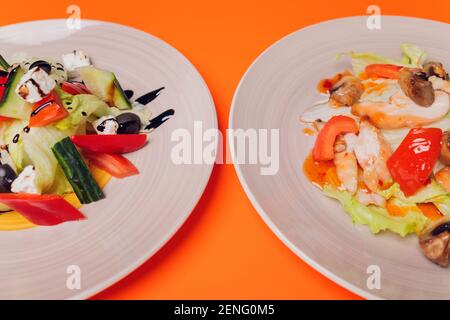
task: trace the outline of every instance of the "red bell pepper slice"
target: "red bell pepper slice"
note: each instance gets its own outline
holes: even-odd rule
[[[117,154],[100,153],[84,152],[84,157],[93,163],[93,164],[117,178],[124,178],[130,176],[139,174],[139,170],[126,158],[121,155]]]
[[[147,134],[122,134],[100,135],[90,134],[92,135],[75,135],[71,137],[73,143],[79,147],[90,152],[105,153],[120,154],[135,151],[141,148],[146,144],[147,138]]]
[[[399,184],[401,189],[406,196],[412,195],[427,183],[432,172],[433,168],[439,157],[442,141],[442,130],[438,128],[416,128],[411,129],[400,145],[387,161],[388,168],[394,180]]]
[[[315,161],[326,161],[334,159],[334,145],[336,138],[339,134],[346,133],[358,133],[358,127],[356,121],[348,116],[339,115],[337,116],[333,116],[325,125],[321,130],[318,135],[314,146],[312,154]]]
[[[45,195],[18,193],[0,193],[0,202],[23,215],[27,219],[34,224],[44,226],[50,226],[60,224],[64,222],[80,220],[85,219],[85,216],[79,211],[71,205],[59,195]]]
[[[48,125],[48,124],[59,120],[64,118],[69,115],[67,111],[64,107],[58,95],[54,90],[48,96],[34,105],[33,110],[30,117],[29,127],[40,127]]]
[[[2,71],[0,77],[0,100],[1,102],[6,91],[7,85],[9,80],[9,76],[8,73]]]
[[[62,83],[61,87],[63,91],[72,95],[85,94],[90,94],[90,92],[86,86],[82,83],[76,82],[68,82],[66,81]]]
[[[398,76],[399,72],[403,67],[395,65],[389,64],[372,64],[365,67],[365,74],[370,78],[379,78],[394,79],[398,79]]]

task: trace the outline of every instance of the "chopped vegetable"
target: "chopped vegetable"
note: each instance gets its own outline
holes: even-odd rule
[[[377,192],[386,199],[389,199],[393,197],[400,199],[406,203],[415,204],[423,204],[430,203],[434,204],[439,211],[445,215],[450,214],[450,194],[441,186],[434,180],[436,179],[431,179],[430,183],[420,189],[415,193],[413,195],[407,196],[402,192],[398,183],[394,183],[392,186],[387,189]]]
[[[100,200],[105,197],[102,191],[96,182],[82,158],[69,137],[67,137],[55,144],[52,149],[54,154],[58,161],[80,202],[85,204]]]
[[[408,134],[397,149],[387,161],[388,168],[392,176],[406,196],[410,196],[416,192],[428,182],[431,173],[440,153],[441,145],[442,130],[437,128],[416,128],[410,130]]]
[[[7,71],[10,67],[10,66],[6,60],[0,55],[0,67],[5,71]]]
[[[11,193],[0,193],[0,203],[4,204],[20,213],[31,222],[37,225],[46,226],[50,226],[59,224],[65,222],[85,219],[82,213],[72,206],[59,195],[42,195],[19,193],[15,194]]]
[[[61,120],[56,123],[56,127],[61,130],[76,129],[85,124],[88,119],[91,115],[95,115],[99,117],[106,115],[109,115],[113,108],[111,108],[104,102],[95,96],[88,94],[81,94],[73,96],[66,93],[62,95],[62,100],[69,113],[69,116]]]
[[[41,127],[62,119],[68,116],[69,114],[63,105],[58,95],[54,90],[49,95],[39,102],[34,105],[33,110],[30,117],[29,127]]]
[[[73,143],[79,147],[83,149],[91,152],[108,153],[119,154],[126,153],[138,150],[144,146],[147,140],[147,134],[117,134],[97,135],[91,134],[93,135],[75,135],[71,137]]]
[[[363,72],[366,66],[372,64],[385,64],[398,65],[398,66],[414,68],[419,67],[423,62],[427,56],[426,52],[422,49],[414,45],[408,44],[402,44],[401,47],[402,53],[402,57],[400,60],[390,59],[374,53],[362,52],[352,52],[342,53],[337,56],[337,60],[343,55],[347,55],[351,57],[352,61],[352,67],[354,75],[358,75]]]
[[[381,231],[388,230],[403,236],[412,233],[419,233],[425,226],[429,219],[422,214],[419,210],[408,211],[404,216],[391,216],[385,208],[374,206],[367,206],[359,202],[346,191],[341,191],[326,184],[323,190],[327,196],[337,199],[343,206],[345,210],[351,217],[355,224],[359,224],[368,225],[371,232],[375,234]],[[410,206],[410,204],[405,205]]]
[[[8,80],[6,85],[1,87],[5,88],[4,89],[3,94],[0,100],[0,116],[18,119],[28,119],[29,115],[31,111],[31,104],[24,100],[18,95],[16,94],[15,90],[24,75],[24,71],[21,67],[17,66],[10,70],[8,74]]]
[[[313,157],[315,161],[323,161],[332,160],[334,157],[334,143],[338,135],[344,133],[358,133],[358,127],[355,120],[347,116],[338,115],[331,118],[325,125],[319,133],[316,140],[313,151]]]
[[[365,73],[369,78],[381,78],[394,79],[398,79],[398,77],[399,71],[403,68],[400,66],[389,64],[372,64],[365,67]]]
[[[2,71],[0,73],[0,101],[4,100],[3,99],[4,94],[5,94],[9,78],[8,75],[10,74],[6,73],[8,72]]]
[[[93,164],[107,172],[113,176],[117,178],[123,178],[134,175],[139,174],[138,169],[127,159],[121,155],[117,154],[98,153],[86,152],[85,151],[84,155],[88,160],[93,162]]]
[[[90,93],[86,86],[82,83],[78,82],[70,82],[66,81],[62,83],[61,88],[63,91],[72,95],[85,94],[90,94]]]

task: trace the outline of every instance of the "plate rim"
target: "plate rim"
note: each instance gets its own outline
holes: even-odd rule
[[[327,278],[353,293],[358,295],[366,299],[375,300],[382,300],[382,297],[359,288],[350,282],[338,276],[330,270],[324,267],[311,258],[300,249],[292,243],[276,225],[258,202],[256,198],[253,194],[245,178],[240,164],[235,161],[232,162],[241,185],[254,208],[260,217],[281,242],[285,245],[297,256],[315,270]],[[296,30],[285,35],[270,45],[259,54],[253,61],[242,76],[234,93],[229,114],[228,125],[229,129],[235,129],[233,117],[236,109],[237,98],[248,75],[252,72],[255,67],[275,46],[284,41],[303,31],[323,25],[336,23],[344,21],[361,19],[369,16],[357,15],[337,18],[315,23]],[[444,22],[421,18],[396,15],[382,15],[384,17],[411,20],[417,20],[441,24],[446,24]],[[228,138],[232,159],[236,159],[234,139],[230,130]]]
[[[80,290],[80,292],[66,298],[66,300],[85,300],[107,289],[120,281],[132,273],[150,259],[166,245],[175,235],[187,221],[199,203],[211,178],[212,173],[214,169],[214,163],[206,163],[202,164],[207,170],[204,181],[198,190],[198,194],[195,196],[196,200],[188,211],[184,213],[182,219],[167,232],[167,236],[158,243],[155,249],[151,249],[144,253],[141,257],[124,268],[119,272],[95,285],[85,289]],[[217,111],[213,97],[208,85],[197,67],[180,51],[169,43],[162,39],[143,30],[116,22],[94,19],[87,19],[81,18],[81,25],[83,22],[92,23],[96,23],[104,25],[112,25],[123,29],[127,29],[132,32],[137,32],[161,44],[171,50],[188,65],[193,69],[195,75],[198,79],[203,88],[207,94],[209,102],[212,108],[212,128],[218,130],[218,124]],[[24,21],[11,24],[1,25],[0,28],[7,27],[19,27],[22,25],[37,23],[51,23],[60,22],[64,23],[67,19],[59,18],[51,19],[40,19]],[[216,149],[218,142],[216,140]]]

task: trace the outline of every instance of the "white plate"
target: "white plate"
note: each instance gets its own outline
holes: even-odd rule
[[[171,160],[171,133],[178,128],[184,128],[193,133],[194,120],[201,120],[205,129],[218,127],[214,105],[207,86],[192,64],[176,50],[161,40],[135,29],[111,23],[83,20],[81,30],[68,30],[65,20],[48,20],[17,24],[0,28],[0,52],[7,57],[18,51],[25,51],[37,56],[56,57],[75,49],[82,50],[90,56],[96,66],[115,72],[125,89],[134,89],[136,97],[150,90],[164,86],[165,90],[151,104],[154,116],[169,108],[175,109],[175,116],[150,135],[150,144],[143,149],[128,156],[140,170],[141,175],[121,180],[114,179],[105,187],[106,199],[81,209],[88,219],[82,222],[72,222],[53,227],[42,227],[16,232],[0,232],[0,299],[11,298],[38,298],[43,299],[86,298],[113,284],[151,257],[180,227],[190,214],[200,197],[210,176],[212,165],[175,165]],[[66,287],[67,269],[71,264],[81,268],[81,290],[70,290]]]
[[[395,235],[386,233],[373,236],[366,226],[354,226],[337,202],[327,198],[306,179],[302,171],[302,163],[313,145],[314,137],[305,137],[299,118],[303,111],[321,98],[316,92],[316,85],[319,80],[351,66],[348,60],[335,62],[335,53],[354,51],[378,52],[389,57],[400,57],[400,44],[406,42],[417,44],[427,50],[431,58],[442,62],[450,69],[450,44],[447,40],[450,33],[450,25],[425,20],[399,17],[382,17],[382,30],[370,30],[366,28],[366,17],[352,17],[318,24],[296,32],[282,39],[261,55],[253,64],[243,78],[235,95],[230,120],[230,128],[255,128],[280,129],[280,170],[275,176],[261,176],[258,165],[235,165],[239,178],[254,206],[268,225],[287,246],[313,267],[336,282],[356,293],[367,298],[450,298],[450,270],[440,268],[426,260],[419,250],[416,237],[401,238]],[[374,265],[381,269],[381,288],[371,290],[367,288],[368,268]],[[231,149],[235,154],[235,145],[231,140]]]

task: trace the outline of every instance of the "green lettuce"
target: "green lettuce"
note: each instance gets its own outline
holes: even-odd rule
[[[79,132],[79,129],[85,125],[86,121],[91,115],[95,115],[95,117],[99,117],[111,114],[111,111],[108,105],[103,101],[94,95],[88,94],[82,94],[73,96],[63,92],[60,96],[62,101],[69,113],[69,116],[57,122],[56,127],[63,131],[67,131],[68,135],[72,132]]]
[[[338,190],[329,185],[325,185],[323,190],[324,194],[339,201],[345,210],[350,216],[355,224],[367,225],[372,233],[376,234],[382,231],[388,230],[401,236],[405,236],[411,233],[419,233],[425,226],[428,223],[429,219],[423,215],[421,211],[412,209],[404,216],[394,216],[390,215],[385,208],[374,206],[367,206],[361,203],[348,192]],[[403,203],[401,199],[396,199],[396,205],[408,205]]]
[[[35,181],[37,189],[41,192],[47,192],[50,190],[61,190],[66,188],[65,176],[58,173],[59,164],[52,151],[54,144],[67,136],[64,133],[53,126],[47,126],[43,127],[34,127],[30,129],[29,133],[21,135],[21,138],[23,145],[24,152],[31,161],[35,169],[36,175]],[[64,184],[64,186],[60,188],[60,184]]]
[[[427,55],[426,51],[417,46],[410,44],[405,43],[401,45],[402,56],[400,60],[396,60],[379,55],[375,53],[361,52],[352,52],[342,53],[338,54],[336,58],[339,59],[343,56],[350,56],[352,60],[352,70],[355,75],[359,75],[364,70],[367,65],[374,64],[391,64],[401,66],[410,67],[412,68],[421,66],[425,59]]]
[[[445,215],[450,214],[450,194],[440,185],[433,179],[431,179],[430,183],[425,186],[418,191],[413,195],[407,197],[401,190],[399,184],[395,183],[389,188],[385,190],[377,192],[386,199],[393,197],[397,198],[409,204],[426,203],[432,203],[438,208],[441,213]]]

